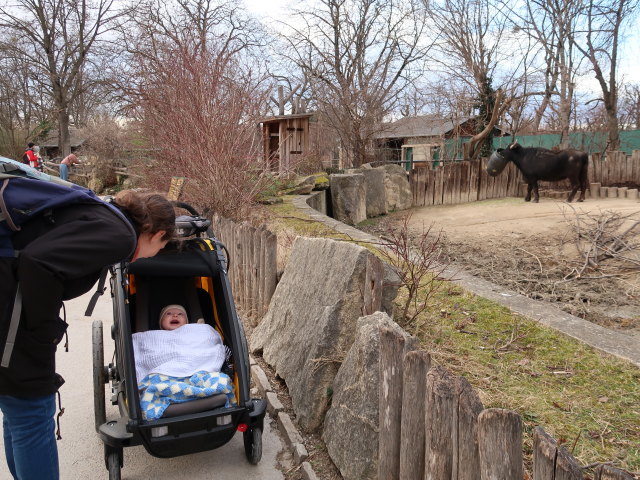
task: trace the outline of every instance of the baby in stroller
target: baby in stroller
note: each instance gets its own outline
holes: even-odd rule
[[[228,360],[228,350],[224,345],[218,332],[211,326],[204,323],[189,323],[185,308],[180,305],[167,305],[161,311],[159,320],[160,330],[152,330],[133,334],[132,338],[142,413],[145,420],[155,420],[161,418],[171,404],[182,403],[222,394],[226,395],[225,408],[236,403],[231,377],[221,371]]]

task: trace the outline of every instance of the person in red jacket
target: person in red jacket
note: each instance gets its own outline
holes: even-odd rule
[[[22,157],[22,163],[26,164],[34,168],[38,165],[38,158],[34,152],[35,143],[29,142],[27,148]]]

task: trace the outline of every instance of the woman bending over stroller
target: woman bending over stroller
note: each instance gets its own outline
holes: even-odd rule
[[[227,397],[225,407],[236,402],[231,378],[221,371],[227,355],[226,349],[218,332],[211,326],[204,323],[189,323],[185,308],[180,305],[168,305],[163,308],[160,314],[159,323],[161,330],[152,330],[132,334],[137,377],[143,416],[146,420],[154,420],[162,417],[168,406],[173,403],[182,403],[224,393]]]
[[[55,396],[64,381],[55,371],[56,346],[64,336],[67,325],[59,316],[63,301],[77,297],[89,291],[99,277],[103,268],[122,261],[154,256],[172,237],[175,227],[175,215],[173,205],[160,194],[123,191],[115,199],[115,209],[100,203],[80,203],[51,209],[27,222],[12,237],[13,247],[20,255],[0,258],[0,344],[3,351],[0,369],[0,409],[3,415],[4,446],[8,466],[13,478],[21,480],[57,480],[59,476],[58,456],[54,432]],[[7,342],[11,317],[20,318],[14,342]]]

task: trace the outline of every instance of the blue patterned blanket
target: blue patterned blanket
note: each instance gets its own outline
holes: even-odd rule
[[[143,417],[147,420],[153,420],[161,418],[168,406],[172,403],[181,403],[218,394],[227,394],[226,408],[236,403],[232,381],[228,375],[220,372],[212,372],[200,371],[188,377],[174,377],[153,373],[146,376],[138,385],[141,395],[141,406]]]

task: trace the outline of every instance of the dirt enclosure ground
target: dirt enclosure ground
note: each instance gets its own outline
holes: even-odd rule
[[[459,265],[469,272],[532,298],[553,302],[563,310],[606,327],[625,331],[640,340],[640,224],[640,202],[626,199],[588,199],[583,203],[568,204],[557,199],[541,198],[539,204],[528,203],[519,198],[506,198],[459,205],[425,207],[412,210],[409,223],[412,236],[420,235],[423,228],[431,230],[430,235],[441,233],[441,243],[444,253],[452,263]],[[397,212],[378,220],[364,229],[380,235],[390,228],[400,228],[406,212]],[[612,256],[606,254],[606,247],[615,244],[616,253]],[[632,230],[623,235],[626,230],[635,225]],[[598,255],[597,263],[592,260]]]

